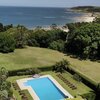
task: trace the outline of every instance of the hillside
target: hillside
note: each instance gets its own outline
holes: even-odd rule
[[[100,7],[90,6],[80,6],[71,8],[73,10],[83,11],[88,12],[100,12]]]

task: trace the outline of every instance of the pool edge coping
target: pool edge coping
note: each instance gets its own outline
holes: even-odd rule
[[[31,77],[29,78],[25,78],[17,80],[16,81],[21,90],[26,90],[27,89],[30,94],[31,95],[33,99],[38,100],[40,100],[38,96],[32,88],[31,86],[25,86],[23,83],[27,82],[29,80],[37,79],[35,78]],[[66,96],[68,96],[68,98],[73,98],[73,96],[59,84],[51,75],[44,75],[37,78],[44,78],[46,77],[49,78],[58,89]]]

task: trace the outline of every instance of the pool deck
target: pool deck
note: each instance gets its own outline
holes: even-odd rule
[[[25,86],[23,83],[27,82],[28,80],[32,80],[37,78],[26,78],[22,79],[16,80],[18,85],[19,86],[21,90],[23,90],[27,89],[31,95],[34,100],[40,100],[36,93],[35,92],[32,88],[31,86]],[[66,96],[68,96],[68,98],[73,98],[73,96],[60,85],[51,75],[42,75],[44,76],[40,76],[39,78],[43,78],[48,77],[57,87],[58,88],[59,88],[62,93]]]

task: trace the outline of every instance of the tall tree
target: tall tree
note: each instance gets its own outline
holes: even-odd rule
[[[6,53],[11,52],[13,52],[15,48],[15,41],[12,35],[11,35],[6,32],[1,32],[0,35],[0,52]]]

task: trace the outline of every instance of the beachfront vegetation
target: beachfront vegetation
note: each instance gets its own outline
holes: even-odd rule
[[[100,23],[100,17],[96,17],[93,22],[96,23]]]
[[[60,51],[66,53],[70,53],[75,55],[83,59],[89,58],[90,59],[100,59],[100,27],[99,18],[97,18],[91,23],[74,23],[66,24],[66,28],[67,26],[69,30],[69,32],[65,32],[57,28],[51,28],[51,30],[45,30],[41,28],[37,28],[34,30],[29,30],[23,26],[19,25],[16,27],[9,27],[4,33],[6,34],[3,34],[1,31],[0,35],[4,35],[1,39],[1,44],[3,44],[4,45],[0,47],[1,51],[0,52],[7,52],[14,51],[15,48],[23,48],[28,45],[28,46],[48,48]],[[2,24],[0,29],[4,31],[4,28]],[[5,40],[5,43],[3,43],[3,39]],[[4,37],[6,38],[2,38]],[[7,40],[7,44],[6,42]]]
[[[94,23],[91,24],[91,23],[84,24],[83,22],[83,25],[80,26],[79,24],[79,26],[75,25],[75,27],[73,29],[74,31],[69,32],[68,36],[66,42],[67,40],[66,44],[66,48],[67,52],[69,52],[76,55],[81,56],[83,58],[92,58],[90,59],[100,58],[100,51],[99,53],[100,49],[100,24]]]
[[[94,6],[77,6],[79,7],[74,7],[70,9],[76,10],[88,12],[93,12],[91,13],[96,12],[100,12],[100,7]]]

